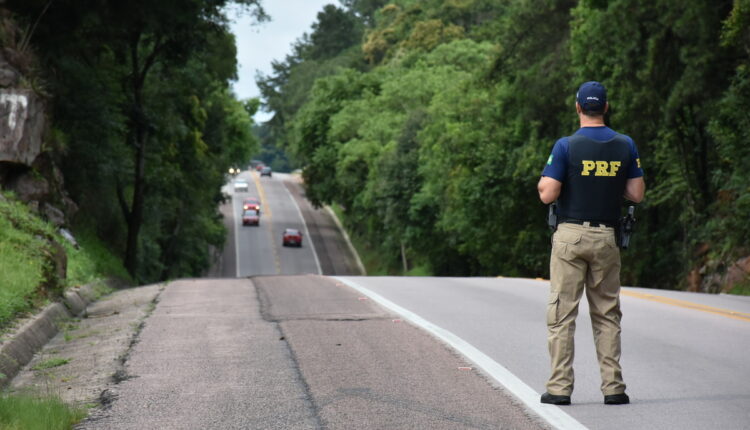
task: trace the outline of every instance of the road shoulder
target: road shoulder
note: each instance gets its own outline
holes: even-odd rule
[[[308,229],[317,249],[323,275],[337,275],[341,276],[354,275],[364,275],[362,268],[355,251],[348,242],[333,217],[332,213],[321,208],[316,210],[305,197],[302,185],[294,180],[287,180],[283,182],[300,209]]]
[[[108,402],[111,389],[122,375],[122,369],[131,345],[135,342],[143,320],[147,317],[163,287],[162,283],[148,286],[118,290],[90,304],[80,317],[64,317],[57,321],[58,333],[37,352],[31,360],[10,383],[9,392],[59,396],[65,403],[93,406]]]
[[[343,284],[322,276],[288,277],[279,276],[254,278],[261,297],[262,312],[265,319],[278,323],[284,337],[289,344],[323,427],[330,429],[401,428],[462,429],[495,429],[499,428],[538,429],[545,427],[509,394],[491,384],[463,358],[423,331],[405,322]]]

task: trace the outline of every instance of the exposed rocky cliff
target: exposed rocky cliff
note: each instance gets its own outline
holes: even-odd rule
[[[62,174],[54,161],[55,155],[49,148],[55,147],[51,139],[47,109],[47,98],[34,88],[33,82],[40,82],[34,71],[35,59],[29,48],[27,34],[19,29],[10,17],[9,12],[0,6],[0,103],[0,188],[12,191],[30,207],[56,226],[64,226],[77,208],[65,191]]]

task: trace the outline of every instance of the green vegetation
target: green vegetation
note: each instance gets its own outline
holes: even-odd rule
[[[705,290],[737,259],[750,254],[750,188],[750,119],[746,114],[750,104],[750,2],[743,0],[668,2],[635,2],[623,0],[411,1],[348,0],[322,10],[310,34],[300,39],[285,60],[274,64],[274,72],[258,80],[269,109],[276,112],[265,133],[291,153],[303,170],[308,195],[315,204],[339,204],[345,209],[343,219],[373,273],[400,272],[404,253],[410,267],[430,268],[437,275],[491,275],[548,277],[549,234],[545,224],[546,208],[538,200],[535,185],[555,140],[577,130],[573,96],[580,82],[598,79],[609,88],[611,110],[606,119],[615,129],[631,135],[639,147],[648,185],[647,197],[637,210],[638,225],[632,249],[624,254],[623,283],[660,288],[695,288]],[[698,284],[686,285],[691,271]]]
[[[124,268],[121,260],[107,248],[106,244],[90,231],[83,230],[76,233],[76,240],[80,246],[77,250],[69,242],[64,241],[66,252],[68,256],[67,278],[66,285],[70,287],[88,284],[104,277],[112,277],[124,280],[129,280],[130,276]]]
[[[750,296],[750,280],[743,282],[736,285],[729,291],[730,294],[745,295]]]
[[[209,265],[209,246],[221,248],[226,234],[217,205],[224,199],[220,190],[229,167],[247,163],[258,144],[252,133],[252,116],[258,108],[258,100],[237,100],[229,85],[237,74],[235,37],[228,30],[227,8],[231,6],[260,20],[266,18],[258,0],[101,1],[91,4],[70,0],[9,0],[4,6],[11,10],[22,28],[34,28],[29,43],[38,57],[37,67],[46,93],[50,94],[54,137],[48,146],[60,162],[69,194],[80,207],[73,224],[84,233],[83,240],[105,239],[107,247],[115,250],[134,280],[144,283],[185,276],[199,276]]]
[[[39,363],[35,365],[30,369],[34,370],[43,370],[61,366],[66,364],[70,362],[70,359],[62,358],[52,358]]]
[[[258,100],[236,100],[228,85],[236,77],[235,42],[227,27],[226,6],[237,5],[260,20],[266,18],[258,0],[104,1],[85,5],[72,0],[8,0],[7,5],[28,29],[39,20],[30,41],[39,58],[40,88],[51,95],[55,136],[49,144],[60,160],[70,192],[81,208],[75,224],[91,237],[105,238],[136,281],[147,282],[200,274],[209,266],[208,248],[222,246],[225,235],[218,208],[225,171],[257,155],[280,171],[302,165],[308,195],[315,204],[340,204],[353,239],[372,252],[372,273],[401,273],[405,256],[408,270],[439,275],[492,275],[548,277],[548,233],[544,224],[545,208],[538,200],[534,187],[555,140],[575,132],[574,93],[580,82],[596,79],[608,86],[612,110],[606,119],[615,129],[631,135],[639,147],[649,190],[637,212],[638,224],[631,251],[624,253],[623,283],[660,288],[692,288],[706,290],[739,258],[750,254],[750,188],[750,116],[750,0],[668,2],[619,0],[449,0],[343,0],[320,11],[313,26],[258,84],[274,119],[259,127],[251,122]]]
[[[414,266],[409,266],[409,270],[403,271],[403,264],[398,265],[387,258],[383,258],[382,254],[378,248],[373,246],[366,240],[355,232],[353,235],[350,235],[350,239],[360,258],[368,276],[433,276],[433,271],[426,265]],[[330,207],[342,223],[346,224],[346,215],[341,206],[335,204]]]
[[[43,231],[48,232],[48,227],[31,215],[23,204],[13,201],[11,195],[0,199],[0,270],[3,280],[0,284],[0,327],[4,326],[17,314],[31,309],[35,300],[34,295],[44,278],[44,253],[46,245],[44,240],[35,235],[34,231]]]
[[[57,398],[39,398],[28,396],[12,396],[2,395],[0,399],[0,428],[4,430],[68,430],[85,417],[87,413],[86,409],[70,407]]]
[[[94,236],[84,232],[79,238],[79,249],[75,249],[71,244],[55,232],[54,228],[34,214],[11,194],[4,194],[0,201],[0,273],[3,273],[3,281],[0,285],[0,329],[4,328],[18,315],[42,306],[49,301],[58,299],[62,294],[64,288],[94,283],[98,280],[115,277],[127,281],[129,276],[118,259]],[[61,250],[65,255],[67,266],[66,277],[60,279],[59,274],[54,268],[54,258],[55,249]],[[103,285],[97,289],[102,295],[109,289]]]

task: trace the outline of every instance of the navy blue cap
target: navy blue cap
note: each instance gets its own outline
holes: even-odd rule
[[[605,87],[601,83],[594,81],[590,81],[582,84],[579,88],[576,96],[578,104],[581,106],[584,111],[588,111],[603,112],[607,102],[607,92]]]

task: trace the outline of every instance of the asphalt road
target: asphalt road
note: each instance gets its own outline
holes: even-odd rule
[[[576,387],[572,397],[573,406],[558,408],[574,419],[560,428],[626,429],[750,429],[750,369],[747,359],[750,348],[750,297],[699,294],[624,287],[622,295],[623,323],[623,370],[632,404],[625,406],[604,406],[599,388],[600,380],[587,304],[582,300],[577,322],[575,363]],[[473,360],[482,361],[484,355],[519,379],[522,386],[514,386],[521,395],[531,392],[529,400],[533,408],[544,388],[549,369],[544,318],[549,287],[546,281],[504,278],[360,278],[341,279],[367,290],[444,330],[476,349]],[[500,374],[500,378],[513,384],[517,382]]]
[[[231,183],[227,184],[222,191],[232,198],[220,207],[229,234],[222,254],[207,276],[215,278],[223,277],[229,278],[264,275],[296,274],[357,275],[362,274],[355,257],[349,249],[333,219],[326,210],[313,207],[304,197],[304,191],[296,178],[288,174],[274,173],[272,177],[261,177],[255,172],[243,171],[237,178],[246,179],[250,184],[248,192],[235,192]],[[249,197],[256,197],[262,201],[260,226],[242,226],[240,220],[242,200]],[[303,247],[282,247],[282,233],[287,228],[294,228],[303,232]]]
[[[354,429],[532,429],[552,427],[566,429],[747,429],[750,422],[750,366],[746,366],[750,340],[750,298],[693,294],[631,288],[623,289],[623,367],[632,405],[603,406],[587,307],[583,301],[578,318],[575,390],[571,407],[538,404],[549,370],[544,319],[549,286],[546,281],[504,278],[454,278],[332,277],[318,275],[357,273],[354,262],[326,214],[304,203],[299,186],[288,177],[258,178],[245,173],[252,187],[223,207],[231,236],[209,279],[178,281],[168,284],[129,354],[114,403],[81,428]],[[243,227],[236,221],[242,197],[254,195],[263,199],[261,227]],[[306,231],[302,249],[281,247],[281,231],[288,226]]]

